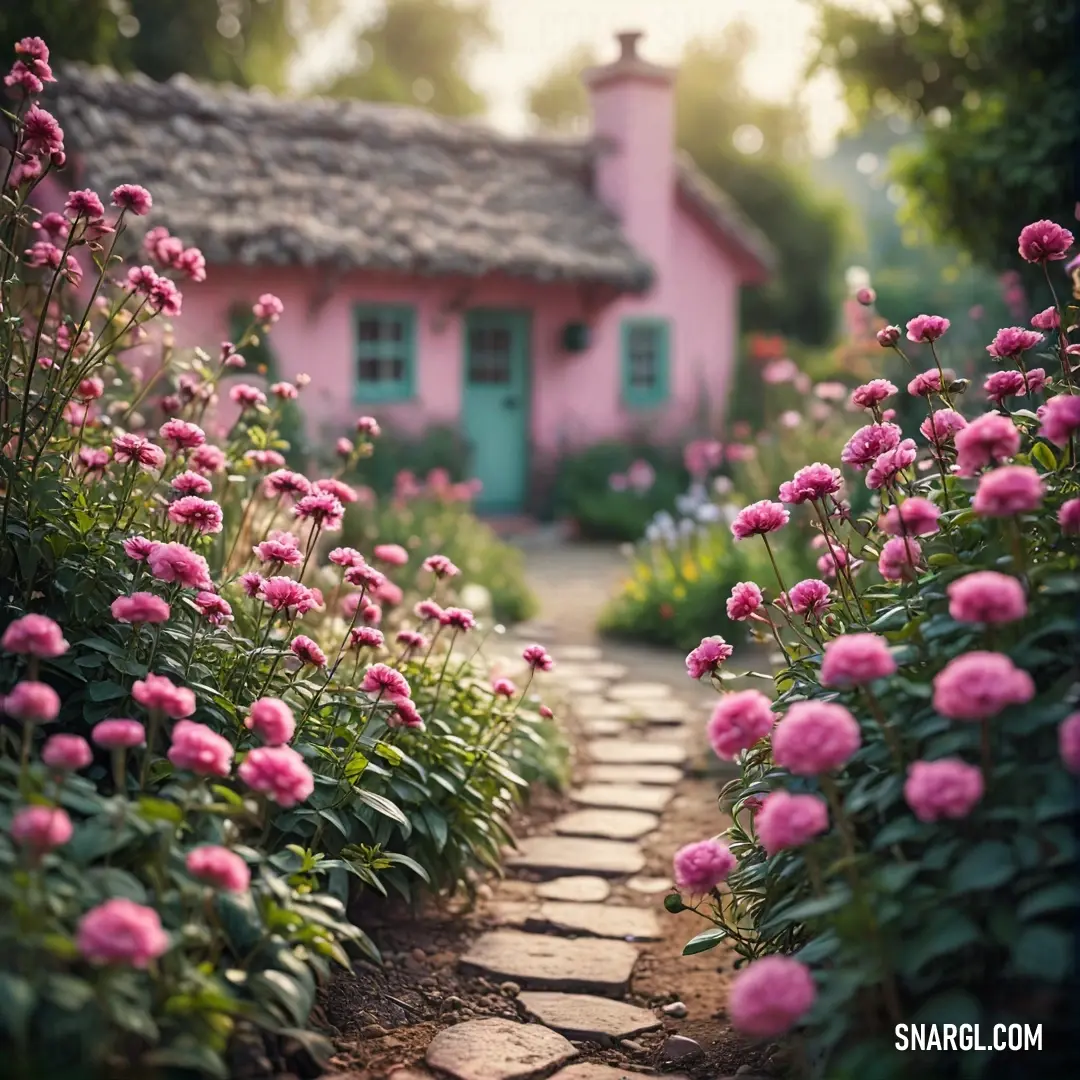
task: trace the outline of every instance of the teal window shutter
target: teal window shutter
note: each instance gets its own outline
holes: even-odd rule
[[[414,309],[408,306],[386,305],[359,305],[354,310],[355,348],[355,390],[354,399],[356,403],[404,401],[414,397],[416,357],[416,330]]]
[[[642,409],[654,408],[667,403],[670,391],[670,325],[666,319],[631,318],[623,320],[621,327],[621,355],[622,399],[628,408]]]

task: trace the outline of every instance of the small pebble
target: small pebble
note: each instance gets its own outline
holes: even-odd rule
[[[681,1000],[662,1006],[662,1012],[667,1016],[677,1019],[685,1018],[688,1014],[688,1008]]]
[[[463,999],[455,995],[450,995],[443,1000],[444,1009],[449,1010],[459,1009],[465,1005]]]
[[[625,1050],[633,1054],[645,1054],[647,1051],[645,1046],[639,1042],[634,1040],[622,1040],[619,1045]]]
[[[361,1037],[371,1039],[380,1038],[388,1034],[387,1029],[379,1024],[371,1024],[363,1027],[360,1032]]]
[[[427,955],[422,948],[416,947],[411,950],[410,955],[413,960],[419,963],[425,962]]]
[[[502,994],[508,997],[516,997],[521,993],[521,989],[520,985],[512,981],[506,981],[501,984],[499,988]]]
[[[494,893],[490,885],[483,883],[477,888],[476,895],[479,900],[489,901],[493,898]]]
[[[665,1061],[673,1062],[681,1060],[701,1052],[702,1048],[696,1041],[685,1036],[673,1035],[666,1039],[663,1045],[662,1054]]]

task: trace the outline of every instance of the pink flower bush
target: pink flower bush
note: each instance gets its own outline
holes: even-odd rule
[[[101,721],[92,728],[91,738],[97,746],[112,750],[133,748],[144,745],[146,740],[145,727],[139,722],[133,719],[115,718]]]
[[[763,606],[763,597],[760,589],[754,582],[740,582],[733,587],[731,595],[727,601],[726,608],[728,617],[734,621],[744,621],[757,612]]]
[[[790,513],[781,503],[763,500],[745,507],[739,512],[731,526],[731,531],[736,541],[757,535],[765,535],[776,531],[786,525],[790,518]]]
[[[169,949],[169,940],[154,909],[124,898],[113,898],[88,911],[79,922],[76,945],[81,955],[92,963],[122,965],[140,969],[145,968]]]
[[[1075,774],[1080,774],[1080,712],[1073,712],[1058,727],[1058,740],[1060,756],[1067,770]]]
[[[194,693],[186,688],[177,687],[168,677],[148,673],[144,680],[138,680],[133,684],[131,695],[135,701],[151,711],[158,711],[173,719],[179,719],[189,716],[195,711],[196,701]]]
[[[708,839],[685,845],[676,852],[673,861],[675,885],[681,890],[695,896],[706,894],[723,882],[736,865],[736,860],[727,845],[716,839]]]
[[[255,748],[250,751],[237,770],[239,777],[253,790],[264,794],[279,806],[289,808],[307,799],[314,789],[314,777],[300,754],[289,746],[280,745]]]
[[[841,688],[865,685],[878,679],[888,677],[896,672],[897,666],[885,639],[873,633],[851,633],[838,636],[825,643],[821,671],[822,686]]]
[[[757,690],[745,690],[725,694],[714,710],[707,726],[707,732],[710,744],[718,757],[724,760],[733,760],[741,750],[748,749],[767,735],[772,728],[776,719],[769,698]]]
[[[817,796],[792,794],[783,790],[777,790],[767,796],[755,813],[754,828],[758,838],[767,854],[772,856],[783,850],[803,846],[817,836],[827,831],[829,826],[829,816],[827,804]]]
[[[25,680],[16,684],[6,696],[0,697],[3,712],[10,717],[28,723],[47,723],[56,719],[60,709],[60,698],[56,691],[47,684],[32,680]]]
[[[797,775],[812,776],[842,768],[860,746],[861,738],[858,723],[849,711],[841,705],[817,701],[804,701],[793,704],[774,729],[772,737],[773,758],[777,764]]]
[[[554,667],[554,661],[541,644],[530,644],[523,650],[522,657],[534,671],[550,672]]]
[[[990,517],[1007,517],[1036,510],[1041,505],[1045,490],[1044,484],[1036,470],[1028,466],[1004,466],[987,473],[982,477],[972,502],[972,508],[978,515]]]
[[[731,986],[727,1008],[732,1024],[737,1031],[760,1038],[774,1038],[787,1032],[811,1010],[816,998],[816,988],[809,969],[797,960],[778,954],[757,959],[736,974]]]
[[[815,579],[807,579],[794,584],[785,599],[793,612],[808,617],[819,616],[829,607],[831,588],[826,582]]]
[[[1043,219],[1025,226],[1019,236],[1018,247],[1019,253],[1024,260],[1034,263],[1064,259],[1074,240],[1073,234],[1050,220]]]
[[[876,423],[859,428],[850,438],[841,453],[841,461],[859,470],[865,469],[871,465],[884,453],[898,446],[901,439],[901,430],[897,425],[890,423]]]
[[[73,826],[67,813],[59,807],[36,805],[21,808],[15,812],[12,820],[11,835],[17,844],[39,855],[52,850],[69,842],[73,834]]]
[[[244,724],[247,729],[253,731],[266,744],[270,746],[280,745],[288,742],[292,739],[295,729],[295,719],[292,711],[286,703],[280,699],[267,697],[259,699],[253,703]]]
[[[897,581],[913,576],[922,559],[922,550],[917,540],[898,536],[890,539],[883,545],[879,556],[878,569],[883,578],[889,581]]]
[[[949,612],[953,619],[967,623],[998,624],[1011,622],[1024,618],[1027,613],[1027,600],[1023,584],[1015,578],[995,571],[976,571],[956,580],[948,586]]]
[[[185,864],[189,873],[198,880],[224,891],[237,892],[245,892],[250,886],[250,870],[244,859],[234,852],[220,846],[206,845],[191,850],[186,857]]]
[[[956,758],[948,758],[935,761],[916,761],[909,767],[904,789],[905,800],[920,821],[931,822],[944,818],[957,819],[966,817],[983,795],[984,785],[981,770]]]
[[[69,645],[64,636],[60,626],[53,619],[37,614],[28,614],[16,619],[8,625],[0,639],[0,646],[7,652],[31,656],[43,659],[53,659],[67,652]]]
[[[898,505],[892,505],[880,521],[881,530],[891,536],[926,536],[937,532],[940,510],[930,501],[922,497],[914,496],[906,499]]]
[[[153,576],[159,580],[168,583],[176,583],[186,588],[210,589],[212,585],[209,568],[205,558],[182,543],[156,543],[146,556],[146,561]]]
[[[1063,394],[1051,398],[1039,411],[1038,415],[1041,422],[1038,434],[1061,447],[1068,446],[1071,437],[1080,429],[1080,396]]]
[[[225,777],[230,774],[233,756],[233,748],[230,742],[204,725],[187,720],[181,720],[173,727],[171,744],[167,754],[168,759],[178,769],[189,771],[201,776],[214,776]]]
[[[42,748],[41,757],[45,765],[56,772],[73,772],[83,768],[90,764],[93,758],[91,747],[82,736],[68,734],[57,734],[49,737]]]
[[[687,672],[690,678],[697,680],[707,674],[711,674],[719,669],[720,665],[730,657],[734,650],[721,636],[718,635],[702,639],[699,645],[688,654],[685,661]]]
[[[998,463],[1012,457],[1020,450],[1020,432],[1008,417],[995,413],[987,413],[977,418],[955,435],[958,473],[963,476],[972,476],[979,470],[993,463]]]
[[[950,326],[950,320],[941,316],[921,314],[908,321],[906,327],[908,340],[917,343],[929,343],[940,339],[948,330]]]
[[[984,720],[994,716],[1009,706],[1024,704],[1035,696],[1035,686],[1030,674],[1016,667],[1008,657],[1000,653],[985,651],[973,651],[952,659],[934,679],[933,705],[937,712],[951,719],[968,720]]]

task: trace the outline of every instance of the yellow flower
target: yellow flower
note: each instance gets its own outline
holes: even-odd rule
[[[686,598],[686,589],[680,584],[676,584],[673,589],[673,594],[674,598],[680,600]]]

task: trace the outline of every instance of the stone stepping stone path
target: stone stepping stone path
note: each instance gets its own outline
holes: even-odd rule
[[[563,937],[498,928],[482,935],[460,960],[461,969],[498,981],[513,981],[523,988],[584,993],[616,998],[627,992],[632,971],[638,956],[638,949],[628,942],[596,938],[567,939]]]
[[[647,708],[647,700],[669,700],[673,694],[672,688],[669,684],[654,682],[640,682],[636,683],[623,683],[612,688],[608,695],[612,700],[639,703],[642,709]]]
[[[644,867],[645,859],[639,848],[634,844],[610,840],[552,836],[533,836],[522,841],[517,852],[506,861],[507,868],[529,870],[554,876],[578,873],[604,877],[620,877],[638,873]]]
[[[610,895],[611,887],[608,881],[602,878],[587,876],[572,876],[554,879],[540,884],[535,889],[536,895],[542,899],[583,903],[603,903]]]
[[[584,785],[571,793],[571,798],[576,802],[586,806],[636,810],[660,813],[664,810],[672,798],[673,788],[651,785],[613,784],[597,783]]]
[[[619,739],[598,739],[587,743],[587,752],[594,762],[604,764],[659,764],[682,765],[687,759],[686,747],[678,744],[655,741],[634,741]]]
[[[552,933],[627,940],[658,940],[661,935],[655,912],[650,909],[624,905],[546,901],[540,904],[509,901],[495,905],[491,912],[500,925],[523,929],[538,933]]]
[[[525,1012],[546,1026],[572,1040],[597,1042],[607,1044],[616,1039],[629,1038],[641,1033],[660,1028],[662,1024],[658,1017],[649,1010],[624,1003],[585,995],[550,992],[523,992],[517,999]]]
[[[602,651],[599,647],[588,645],[564,645],[559,647],[558,652],[559,659],[568,662],[598,662],[602,660]]]
[[[671,881],[667,878],[647,876],[636,876],[629,879],[625,884],[629,889],[647,895],[654,895],[671,891],[673,886]]]
[[[592,808],[567,813],[554,822],[554,831],[559,835],[603,838],[615,840],[636,840],[655,830],[660,823],[657,815],[640,811]]]
[[[559,660],[555,668],[555,676],[561,680],[577,678],[592,678],[608,681],[614,681],[624,678],[628,673],[628,668],[621,664],[609,662],[565,662],[560,648],[559,653]]]
[[[586,769],[586,780],[595,783],[672,786],[678,783],[682,778],[683,774],[681,769],[675,766],[658,765],[593,764]]]
[[[569,679],[562,683],[563,687],[569,692],[575,695],[588,695],[602,692],[607,687],[607,682],[603,679],[592,677],[578,677]]]
[[[520,1024],[500,1017],[469,1021],[441,1030],[433,1039],[428,1048],[425,1059],[428,1066],[458,1080],[528,1080],[573,1059],[578,1053],[570,1041],[549,1027],[532,1024]]]
[[[584,1062],[569,1066],[560,1070],[549,1079],[552,1080],[640,1080],[656,1080],[656,1073],[641,1073],[601,1064]],[[684,1074],[664,1074],[664,1080],[689,1080]]]
[[[584,721],[582,726],[585,734],[591,737],[609,737],[618,736],[624,733],[626,729],[626,723],[623,719],[600,717]]]

